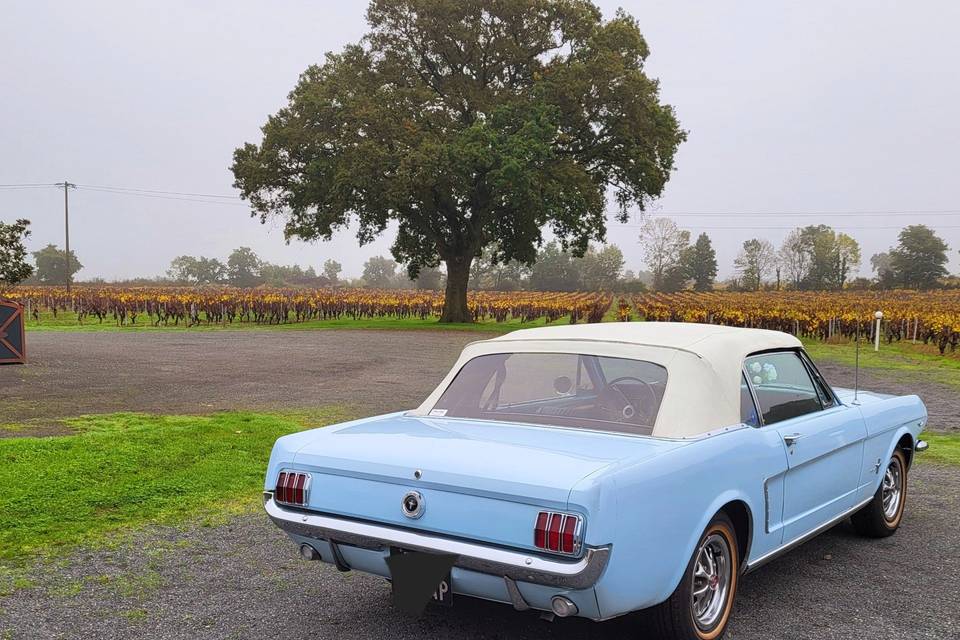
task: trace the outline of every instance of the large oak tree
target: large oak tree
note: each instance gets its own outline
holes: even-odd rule
[[[629,207],[643,207],[661,193],[672,169],[675,151],[685,137],[671,107],[660,102],[657,81],[647,76],[643,66],[650,51],[634,19],[622,12],[605,22],[597,8],[587,0],[373,0],[366,12],[370,30],[361,41],[307,69],[290,95],[289,104],[267,120],[260,144],[246,144],[234,153],[235,183],[263,221],[274,215],[284,216],[287,238],[328,239],[354,217],[359,223],[359,242],[368,243],[394,221],[398,230],[392,253],[414,278],[421,268],[446,264],[446,299],[441,321],[471,321],[466,296],[471,261],[494,242],[497,260],[532,263],[546,227],[568,248],[582,255],[591,240],[604,241],[607,195],[617,202],[617,215],[625,221]]]

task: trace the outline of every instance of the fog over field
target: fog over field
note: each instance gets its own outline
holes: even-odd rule
[[[82,188],[71,193],[71,245],[86,268],[77,277],[120,278],[163,273],[175,255],[227,256],[234,247],[249,246],[269,262],[320,266],[327,257],[343,262],[345,276],[358,276],[367,257],[389,253],[390,233],[358,251],[353,233],[343,232],[328,244],[285,243],[279,222],[263,228],[236,198],[201,198],[190,194],[236,195],[229,167],[233,150],[245,141],[259,142],[259,127],[281,107],[303,69],[365,33],[364,3],[216,1],[186,2],[107,1],[74,3],[39,1],[5,3],[0,29],[0,184],[71,182],[81,185],[172,191],[183,195]],[[864,275],[869,274],[869,256],[894,244],[899,227],[920,222],[932,227],[951,245],[951,272],[960,271],[960,184],[956,177],[960,133],[956,25],[960,23],[960,4],[951,1],[887,2],[870,1],[779,3],[759,1],[728,3],[665,1],[621,2],[638,20],[652,50],[647,70],[661,80],[663,100],[673,105],[690,138],[678,152],[676,172],[653,210],[668,214],[695,235],[704,230],[715,240],[721,278],[731,275],[733,260],[743,239],[759,236],[778,244],[791,227],[825,222],[861,242]],[[0,220],[32,219],[31,250],[63,241],[62,192],[50,187],[0,189]],[[628,270],[642,269],[637,224],[613,225],[608,238],[623,249]],[[612,16],[619,3],[599,1],[605,16]]]

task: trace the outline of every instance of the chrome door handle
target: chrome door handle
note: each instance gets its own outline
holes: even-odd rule
[[[788,447],[795,445],[797,441],[801,439],[803,435],[799,433],[792,434],[788,434],[783,436],[784,441]]]

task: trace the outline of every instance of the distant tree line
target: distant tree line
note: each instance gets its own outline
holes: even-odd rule
[[[807,290],[827,290],[881,288],[927,289],[957,284],[948,279],[948,245],[925,225],[910,225],[899,233],[897,246],[872,256],[870,262],[875,275],[873,279],[851,276],[859,271],[862,261],[860,246],[852,237],[822,224],[793,229],[778,248],[765,238],[752,238],[744,241],[733,265],[736,275],[724,284],[724,288],[736,290],[760,290],[765,288]],[[652,288],[663,291],[676,291],[688,288],[704,290],[713,288],[717,272],[715,256],[708,235],[701,234],[694,245],[690,245],[690,234],[668,218],[651,218],[642,227],[640,238],[646,264],[652,275]]]
[[[576,257],[573,251],[566,251],[556,242],[547,242],[537,253],[533,266],[514,260],[504,262],[497,259],[497,248],[493,246],[487,248],[472,261],[469,282],[470,289],[481,290],[512,291],[521,289],[551,291],[610,291],[641,290],[645,288],[644,283],[630,271],[624,271],[625,262],[621,250],[615,245],[589,246],[582,257]],[[417,279],[410,281],[399,264],[387,257],[377,256],[365,262],[362,276],[354,285],[378,288],[406,288],[413,287],[429,290],[439,290],[445,287],[446,274],[438,268],[422,269]]]
[[[249,247],[239,247],[229,254],[226,263],[216,258],[198,257],[183,255],[173,259],[167,272],[168,279],[176,283],[200,285],[211,284],[227,284],[238,287],[275,286],[302,286],[319,287],[336,285],[343,267],[339,263],[331,259],[326,260],[320,274],[311,266],[304,268],[298,265],[279,265],[263,260]]]
[[[471,261],[469,283],[471,289],[508,291],[512,290],[637,292],[650,288],[660,291],[710,290],[718,286],[731,290],[792,289],[796,290],[883,289],[897,288],[924,289],[960,285],[959,277],[948,277],[948,244],[926,225],[909,225],[899,233],[897,245],[870,257],[873,278],[854,277],[862,263],[858,241],[823,224],[792,229],[778,248],[765,238],[745,239],[734,261],[735,276],[717,285],[718,263],[710,237],[703,232],[691,244],[691,235],[668,218],[654,217],[643,224],[639,239],[646,269],[636,272],[626,270],[623,252],[615,245],[589,245],[581,257],[554,240],[539,247],[532,265],[516,260],[503,260],[496,244],[487,247]],[[341,263],[327,258],[319,272],[311,266],[279,265],[261,259],[250,247],[239,247],[225,259],[183,255],[173,258],[165,277],[131,279],[118,284],[140,285],[159,284],[306,287],[342,286],[380,288],[440,290],[446,286],[446,273],[438,267],[422,267],[414,280],[394,259],[378,255],[364,262],[361,278],[343,280]],[[28,263],[25,241],[29,234],[27,219],[0,224],[0,284],[29,284],[64,285],[68,279],[66,254],[53,243],[31,253],[34,265]],[[73,250],[69,262],[71,278],[84,267]]]

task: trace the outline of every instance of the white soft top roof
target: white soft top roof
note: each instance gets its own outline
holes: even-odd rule
[[[744,358],[752,353],[772,349],[790,349],[802,347],[798,339],[783,332],[691,323],[645,322],[611,323],[605,323],[540,327],[515,331],[505,335],[467,345],[457,362],[438,387],[414,413],[427,416],[446,388],[466,362],[480,355],[517,352],[574,353],[645,360],[664,366],[668,373],[665,393],[653,432],[653,436],[673,438],[691,437],[740,423],[740,386]]]

